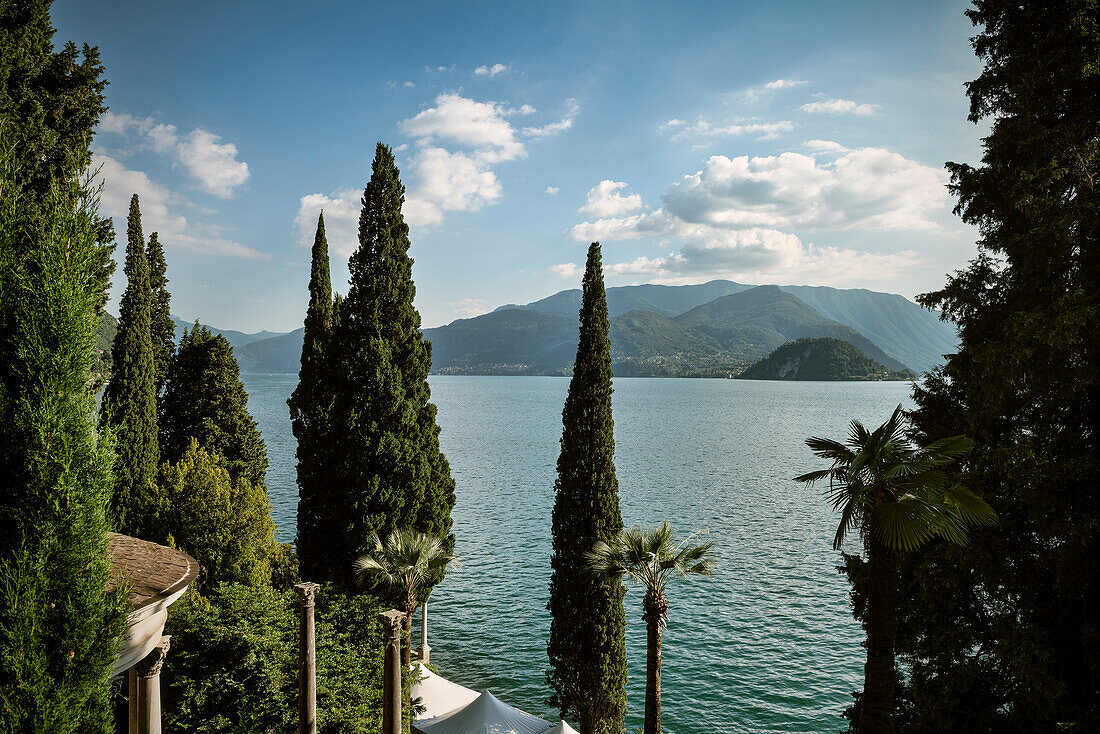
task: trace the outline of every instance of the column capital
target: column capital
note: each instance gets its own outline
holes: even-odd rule
[[[165,660],[168,651],[170,647],[170,635],[163,635],[157,645],[151,650],[149,654],[134,666],[139,678],[154,678],[159,676]]]
[[[383,626],[384,637],[396,639],[400,634],[400,630],[405,614],[395,609],[380,613],[377,617]]]
[[[319,584],[312,582],[302,582],[295,585],[294,588],[299,595],[300,603],[302,607],[310,607],[314,606],[315,600],[315,595],[320,586]]]

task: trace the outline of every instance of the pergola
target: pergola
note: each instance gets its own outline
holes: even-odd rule
[[[160,688],[159,675],[169,648],[169,637],[162,634],[169,606],[180,598],[199,573],[199,563],[188,554],[158,544],[119,534],[110,534],[109,551],[111,559],[111,580],[108,586],[109,591],[121,584],[126,586],[131,610],[128,616],[128,629],[123,637],[119,656],[115,661],[113,671],[116,676],[128,674],[129,714],[129,734],[161,734]]]

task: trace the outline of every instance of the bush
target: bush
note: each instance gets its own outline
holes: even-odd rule
[[[172,607],[166,632],[173,635],[171,653],[162,677],[165,730],[186,734],[222,732],[293,732],[297,727],[298,600],[296,592],[221,583],[206,598],[192,591]],[[374,596],[347,596],[328,583],[316,593],[318,724],[320,733],[374,734],[381,731],[383,649],[377,614],[386,608]]]
[[[162,517],[163,531],[171,544],[193,555],[203,568],[198,588],[204,592],[221,582],[241,583],[253,586],[268,585],[271,578],[271,558],[275,552],[274,525],[266,492],[263,484],[254,484],[242,477],[233,482],[220,457],[207,453],[193,438],[182,459],[175,464],[163,464],[161,471],[161,484],[164,494]]]

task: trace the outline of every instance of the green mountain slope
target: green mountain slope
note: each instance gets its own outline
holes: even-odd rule
[[[702,332],[716,339],[727,352],[751,363],[765,356],[784,343],[806,337],[834,337],[851,343],[873,359],[893,370],[903,371],[908,367],[888,355],[866,337],[852,328],[823,316],[802,300],[775,286],[760,286],[742,292],[723,297],[697,307],[674,319],[679,323]]]
[[[219,329],[200,321],[204,325],[216,335],[223,335],[235,350],[242,346],[276,337],[286,335],[284,333],[265,331],[249,334],[233,330]],[[177,344],[185,329],[190,329],[195,322],[186,322],[173,314],[172,318],[175,324],[175,337]]]
[[[936,313],[920,307],[899,295],[875,292],[863,289],[841,290],[828,287],[794,286],[782,286],[782,290],[798,297],[824,316],[854,329],[870,339],[885,352],[917,371],[924,372],[943,362],[942,355],[956,352],[958,343],[957,331],[953,323],[941,321]]]
[[[304,335],[304,329],[300,328],[291,332],[253,341],[233,349],[242,372],[289,373],[298,373],[300,366],[300,361]]]
[[[509,309],[453,322],[446,326],[423,330],[433,346],[432,372],[446,374],[563,374],[571,364],[576,350],[578,329],[576,313],[570,317],[533,311]]]
[[[844,340],[827,338],[803,338],[784,344],[740,374],[738,379],[775,380],[835,381],[848,380],[904,380],[913,378],[912,372],[890,370],[881,364],[869,358],[854,345]]]
[[[622,315],[634,310],[646,311],[672,317],[719,297],[744,290],[753,287],[724,280],[718,280],[696,285],[672,286],[653,284],[611,287],[606,290],[610,317]],[[525,305],[511,304],[499,307],[495,311],[510,310],[529,310],[576,317],[580,308],[581,292],[578,288],[559,292],[548,297]]]

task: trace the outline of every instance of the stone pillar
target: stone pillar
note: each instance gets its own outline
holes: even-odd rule
[[[305,582],[294,585],[300,597],[299,675],[299,734],[317,734],[316,710],[316,671],[315,648],[315,624],[314,620],[315,594],[319,587],[318,583]]]
[[[402,734],[402,689],[401,670],[402,666],[401,635],[404,613],[396,610],[391,610],[378,615],[382,625],[384,648],[384,682],[382,734]]]
[[[138,720],[139,712],[138,701],[139,697],[138,688],[138,679],[136,667],[131,667],[128,671],[128,734],[137,734],[138,730]]]
[[[426,665],[429,661],[430,652],[431,648],[428,644],[427,638],[428,630],[428,613],[427,598],[421,605],[421,644],[418,650],[420,663]]]
[[[170,636],[162,636],[156,647],[135,666],[137,677],[137,734],[161,734],[161,709],[159,677],[165,658],[170,646]]]

